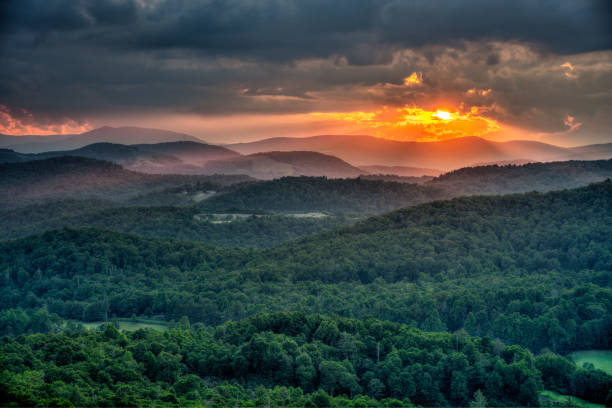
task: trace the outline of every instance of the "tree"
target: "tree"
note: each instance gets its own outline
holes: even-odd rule
[[[473,398],[469,405],[470,408],[486,408],[487,404],[487,400],[486,398],[480,389],[479,389],[474,393]]]
[[[458,406],[465,406],[467,402],[469,396],[467,384],[467,380],[466,375],[459,371],[454,371],[451,376],[450,391],[450,399]]]
[[[299,385],[304,391],[308,392],[312,390],[314,386],[314,384],[317,374],[316,370],[313,365],[312,361],[310,357],[307,353],[302,353],[297,356],[295,363],[296,369],[296,379]]]
[[[334,321],[328,319],[324,319],[320,324],[313,336],[314,338],[323,342],[327,344],[335,344],[340,335],[340,332],[337,325]]]

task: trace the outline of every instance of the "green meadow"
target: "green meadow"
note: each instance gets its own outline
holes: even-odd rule
[[[603,408],[604,405],[592,403],[583,400],[576,397],[564,395],[558,393],[553,391],[548,390],[544,390],[539,393],[540,401],[542,402],[542,406],[547,406],[546,402],[552,403],[556,405],[560,405],[568,407],[595,408]]]
[[[600,369],[604,371],[609,374],[612,374],[612,350],[586,350],[582,351],[577,351],[570,354],[569,353],[569,357],[575,362],[577,366],[581,367],[585,363],[591,363],[596,369]]]
[[[140,329],[145,329],[149,328],[162,331],[168,329],[167,323],[160,321],[156,320],[138,319],[117,319],[119,326],[119,330],[134,331]],[[87,329],[96,329],[107,322],[99,321],[97,322],[78,322],[81,324]]]

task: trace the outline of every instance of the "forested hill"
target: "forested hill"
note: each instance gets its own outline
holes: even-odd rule
[[[51,200],[80,198],[84,199],[97,198],[111,200],[125,200],[143,194],[185,184],[208,183],[203,188],[219,188],[224,185],[249,180],[246,176],[216,175],[210,176],[162,175],[145,174],[126,170],[117,164],[81,157],[62,156],[55,158],[20,163],[0,164],[0,207],[21,206]]]
[[[0,398],[20,406],[203,406],[380,407],[448,406],[467,406],[477,395],[478,403],[490,406],[537,406],[542,372],[548,387],[555,389],[571,383],[570,393],[593,401],[604,402],[612,377],[602,372],[577,368],[570,361],[550,353],[535,358],[522,347],[498,345],[487,338],[471,338],[462,334],[426,333],[400,325],[373,319],[361,320],[294,313],[259,314],[239,322],[229,322],[213,331],[205,331],[202,327],[190,328],[188,321],[182,321],[177,328],[164,333],[151,330],[121,333],[111,323],[99,331],[68,330],[64,332],[5,338],[0,345]]]
[[[412,184],[358,178],[348,179],[329,179],[322,177],[284,177],[270,181],[236,185],[224,192],[201,203],[202,209],[214,211],[233,211],[256,210],[289,212],[302,211],[317,211],[371,213],[380,213],[403,207],[414,205],[446,197],[446,193],[440,189]]]
[[[252,270],[261,274],[263,279],[280,279],[289,276],[295,280],[309,280],[320,279],[326,281],[359,280],[366,283],[380,277],[390,282],[405,279],[415,280],[421,274],[433,275],[442,273],[463,276],[479,274],[531,273],[562,270],[570,273],[585,269],[612,270],[612,182],[610,180],[578,189],[547,193],[530,193],[521,195],[465,197],[430,203],[371,218],[355,226],[331,231],[265,252],[266,261],[252,262]]]
[[[160,315],[169,320],[186,315],[194,322],[217,324],[263,311],[300,309],[312,312],[331,310],[354,317],[374,316],[414,325],[427,330],[456,330],[464,327],[473,335],[491,335],[539,352],[544,346],[556,351],[610,347],[612,328],[612,276],[612,182],[608,181],[575,190],[496,197],[470,197],[430,203],[372,218],[353,227],[338,229],[264,251],[228,250],[195,243],[147,239],[132,235],[89,229],[72,229],[53,231],[15,241],[0,243],[1,296],[4,308],[45,306],[66,318],[93,321],[114,315],[122,317]]]
[[[546,163],[533,163],[522,165],[468,167],[442,175],[421,186],[380,180],[372,180],[367,177],[337,180],[307,177],[286,177],[274,180],[233,186],[225,192],[202,202],[202,208],[206,210],[219,211],[240,211],[251,210],[274,211],[321,211],[376,214],[436,200],[465,195],[483,195],[504,194],[537,191],[546,192],[560,189],[581,187],[593,182],[599,182],[612,177],[612,159],[600,161],[577,161]]]
[[[567,161],[543,163],[529,163],[521,165],[508,165],[502,166],[494,165],[463,168],[443,174],[426,184],[441,188],[453,195],[480,194],[504,194],[534,191],[548,191],[579,187],[608,178],[612,178],[612,160],[599,160],[595,161]]]
[[[275,246],[287,241],[353,222],[353,218],[320,215],[308,216],[248,214],[240,215],[235,220],[232,215],[203,213],[196,206],[186,207],[125,207],[113,202],[98,200],[68,200],[28,206],[4,211],[0,209],[0,240],[18,238],[52,229],[87,227],[138,234],[144,236],[204,242],[225,247],[245,247],[262,248]]]

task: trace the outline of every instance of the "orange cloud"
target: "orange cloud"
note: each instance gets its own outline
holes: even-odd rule
[[[582,124],[581,122],[577,122],[574,117],[568,114],[564,120],[564,124],[569,128],[566,132],[571,132],[577,130]]]
[[[490,89],[491,88],[478,90],[474,88],[470,89],[466,92],[469,95],[475,95],[486,96],[488,95],[493,91]]]
[[[576,78],[577,77],[576,73],[574,73],[575,68],[574,67],[570,62],[566,62],[560,65],[560,66],[565,71],[563,72],[566,77],[572,79]]]
[[[0,133],[8,135],[40,135],[63,134],[73,134],[82,133],[86,131],[91,130],[92,126],[87,123],[79,123],[69,118],[65,118],[59,123],[43,124],[36,120],[31,112],[20,108],[12,109],[5,105],[0,104]]]
[[[373,112],[335,112],[327,113],[317,112],[310,115],[320,118],[351,122],[363,128],[376,129],[377,136],[392,139],[402,140],[435,141],[470,136],[483,136],[492,134],[501,130],[501,126],[496,120],[485,117],[477,107],[472,107],[468,112],[452,111],[445,109],[428,110],[418,107],[405,106],[398,109],[383,108]]]
[[[409,86],[422,84],[422,73],[420,72],[414,72],[409,76],[405,78],[404,79],[404,85]]]

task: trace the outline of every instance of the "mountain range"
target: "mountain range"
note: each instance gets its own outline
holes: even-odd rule
[[[218,190],[225,185],[253,180],[245,176],[219,175],[211,176],[197,175],[169,175],[147,174],[127,170],[114,163],[83,157],[62,156],[18,163],[0,163],[0,208],[7,208],[17,205],[32,204],[48,200],[83,199],[103,199],[119,201],[125,201],[145,194],[170,188],[177,188],[184,185],[195,185],[202,190]]]
[[[257,153],[245,156],[241,156],[225,160],[210,161],[204,167],[204,174],[247,174],[258,179],[272,179],[287,176],[326,176],[332,178],[339,178],[356,177],[366,172],[361,169],[353,166],[337,157],[320,153],[309,151],[274,152]]]
[[[476,137],[466,137],[436,142],[418,142],[396,141],[361,135],[324,135],[301,138],[274,138],[248,143],[229,144],[225,146],[244,155],[265,151],[287,151],[304,150],[315,151],[336,156],[352,164],[360,167],[377,165],[422,167],[449,170],[468,166],[478,163],[494,163],[517,160],[528,161],[554,161],[575,159],[588,160],[604,159],[612,157],[612,144],[592,145],[573,148],[567,148],[534,141],[521,140],[505,142],[495,142]]]
[[[116,127],[105,126],[79,134],[51,135],[46,136],[36,135],[16,136],[0,134],[0,147],[11,149],[24,153],[38,153],[50,151],[76,149],[90,144],[102,142],[125,144],[133,144],[156,143],[180,141],[203,142],[198,138],[187,134],[157,129],[134,127]]]
[[[534,141],[495,142],[475,137],[467,137],[437,142],[414,142],[396,141],[361,135],[326,135],[301,138],[275,138],[246,143],[240,143],[221,146],[207,144],[194,136],[162,130],[130,127],[104,127],[77,135],[31,136],[12,136],[0,135],[0,146],[10,150],[0,150],[0,162],[16,162],[68,155],[93,158],[115,162],[129,169],[149,173],[178,174],[244,174],[263,179],[297,175],[339,177],[354,177],[360,174],[390,174],[405,177],[437,176],[446,171],[482,164],[522,164],[541,161],[596,160],[612,158],[612,143],[567,148]]]
[[[266,152],[244,156],[223,147],[187,141],[152,144],[126,145],[111,143],[96,143],[72,150],[37,153],[19,153],[9,149],[0,149],[0,163],[18,163],[67,156],[88,158],[107,161],[119,164],[129,170],[153,174],[198,174],[202,175],[223,174],[242,174],[261,179],[270,179],[288,176],[324,176],[336,178],[356,177],[367,172],[351,165],[336,157],[314,152]]]

